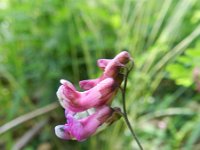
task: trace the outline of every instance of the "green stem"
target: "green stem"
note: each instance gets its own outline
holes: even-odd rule
[[[136,135],[134,131],[128,118],[126,107],[126,92],[127,82],[128,76],[133,67],[133,61],[130,69],[126,69],[126,72],[124,78],[124,85],[122,89],[121,87],[122,92],[122,96],[123,112],[123,116],[128,127],[131,132],[132,135],[136,141],[136,142],[138,145],[140,149],[140,150],[144,150],[143,149],[142,145],[141,145],[139,140]]]

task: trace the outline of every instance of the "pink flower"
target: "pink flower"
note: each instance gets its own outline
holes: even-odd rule
[[[102,79],[101,76],[100,78],[94,79],[85,80],[79,81],[79,85],[82,89],[87,90],[88,90],[97,85]]]
[[[58,137],[62,139],[68,140],[73,139],[80,141],[82,141],[86,139],[90,136],[95,134],[98,128],[99,129],[102,124],[109,124],[109,125],[120,118],[121,117],[120,112],[121,111],[117,108],[113,109],[105,105],[97,109],[95,113],[85,118],[79,119],[77,119],[71,114],[70,113],[66,114],[67,122],[65,125],[59,125],[55,127],[55,132]]]
[[[119,85],[111,78],[106,78],[100,82],[95,86],[89,90],[82,92],[77,91],[73,85],[70,82],[65,80],[61,80],[61,84],[62,84],[59,88],[57,92],[57,95],[61,104],[64,108],[74,112],[80,112],[88,109],[94,107],[103,106],[101,105],[109,104],[112,100],[117,91]]]
[[[80,81],[79,84],[82,89],[87,90],[97,85],[98,83],[107,78],[112,78],[117,80],[119,85],[120,85],[123,79],[123,78],[120,74],[120,69],[124,67],[132,58],[130,56],[128,52],[124,51],[120,53],[112,59],[100,59],[97,61],[97,65],[102,69],[104,70],[102,76],[96,79],[84,80]]]
[[[57,96],[63,108],[65,108],[65,115],[68,122],[64,125],[59,125],[55,127],[55,131],[57,136],[63,139],[75,139],[79,141],[84,140],[95,133],[100,126],[105,123],[110,124],[119,118],[121,112],[117,109],[113,109],[109,107],[121,84],[123,80],[124,75],[121,73],[121,69],[124,68],[127,63],[132,59],[127,51],[123,51],[112,59],[99,59],[96,64],[103,70],[103,74],[99,78],[95,79],[84,80],[79,82],[80,87],[86,91],[81,92],[77,91],[73,84],[66,80],[62,80],[60,81],[62,85],[59,88],[57,92]],[[92,114],[84,118],[78,119],[76,118],[77,114],[83,113],[85,111],[92,108],[95,109],[95,113]]]

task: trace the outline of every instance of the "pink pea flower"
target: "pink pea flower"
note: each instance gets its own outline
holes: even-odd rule
[[[121,117],[120,112],[121,111],[117,108],[115,108],[113,109],[108,106],[104,105],[97,109],[96,112],[91,115],[88,116],[88,117],[80,119],[76,119],[72,114],[68,113],[66,114],[67,122],[65,125],[59,125],[55,127],[55,132],[58,137],[62,139],[69,140],[74,139],[80,141],[82,141],[86,139],[90,136],[95,134],[98,129],[104,124],[110,125],[111,124],[115,121],[119,119]]]
[[[99,78],[95,79],[85,80],[79,82],[80,87],[86,91],[82,91],[84,92],[77,91],[73,84],[66,80],[61,80],[61,85],[56,93],[60,103],[65,110],[65,115],[68,122],[64,125],[59,125],[55,127],[55,131],[57,136],[61,138],[66,140],[73,139],[80,141],[82,141],[86,139],[90,136],[95,134],[100,128],[104,124],[112,124],[115,120],[119,119],[121,115],[120,110],[116,108],[112,109],[109,105],[110,105],[120,86],[123,80],[124,76],[121,72],[121,69],[124,68],[127,63],[132,59],[127,51],[123,51],[112,59],[99,59],[96,64],[103,70],[103,74]],[[88,112],[91,108],[95,110],[95,113],[87,115],[85,118],[76,118],[77,115],[83,113]]]
[[[106,78],[110,78],[117,79],[119,82],[121,78],[121,83],[123,78],[119,75],[120,73],[120,69],[122,68],[132,59],[128,52],[124,51],[120,53],[112,59],[100,59],[97,61],[97,65],[102,69],[104,70],[102,76],[96,79],[83,80],[79,82],[80,87],[85,90],[87,90],[95,86],[100,82]]]
[[[61,105],[66,109],[75,112],[79,112],[84,111],[90,108],[95,107],[101,106],[110,103],[115,95],[116,95],[119,85],[111,78],[106,78],[97,84],[97,85],[90,89],[86,91],[82,92],[77,91],[73,85],[73,84],[66,80],[61,80],[61,84],[62,84],[59,88],[57,92],[57,95]]]

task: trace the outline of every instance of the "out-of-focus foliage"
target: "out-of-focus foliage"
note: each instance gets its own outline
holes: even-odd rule
[[[0,126],[20,116],[57,101],[56,92],[59,85],[59,79],[64,78],[76,83],[81,79],[94,78],[102,73],[96,66],[96,59],[101,58],[111,58],[124,48],[128,49],[135,61],[136,65],[129,78],[127,97],[128,114],[132,124],[144,148],[150,150],[159,149],[163,150],[180,149],[188,150],[192,149],[197,150],[200,146],[200,120],[199,105],[200,94],[193,87],[192,69],[199,65],[200,60],[200,4],[198,0],[103,0],[61,0],[0,0],[0,101],[1,105],[0,114]],[[41,149],[45,147],[53,149],[94,149],[105,150],[138,149],[136,144],[122,119],[101,133],[92,137],[86,141],[80,143],[73,141],[63,141],[57,138],[54,133],[54,126],[65,122],[63,110],[61,106],[50,113],[30,120],[0,135],[0,149],[10,149],[16,144],[16,140],[21,138],[25,133],[41,120],[48,119],[49,121],[42,129],[25,147],[25,149]],[[113,104],[121,107],[121,98],[120,93]]]
[[[193,79],[194,73],[195,68],[196,68],[200,67],[200,49],[200,45],[198,45],[193,48],[187,50],[184,55],[182,55],[179,57],[177,59],[175,63],[168,65],[167,70],[170,72],[171,78],[175,80],[177,85],[190,86],[194,83],[194,77]]]

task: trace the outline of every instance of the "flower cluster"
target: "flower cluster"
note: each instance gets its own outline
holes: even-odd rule
[[[121,114],[119,108],[111,108],[110,105],[120,86],[123,80],[123,75],[120,70],[125,67],[125,65],[132,59],[127,51],[123,51],[116,56],[112,59],[99,59],[97,62],[98,67],[102,69],[103,71],[102,75],[99,78],[95,79],[84,80],[79,82],[80,87],[85,91],[81,92],[77,91],[73,84],[66,80],[61,80],[61,85],[57,92],[57,96],[61,105],[65,110],[65,114],[67,122],[63,125],[59,125],[55,127],[55,132],[58,137],[62,139],[67,139],[65,140],[74,139],[80,141],[82,141],[86,139],[90,136],[96,133],[97,130],[104,124],[110,124],[120,118]],[[86,115],[80,118],[79,114],[83,114],[84,112]],[[90,111],[93,110],[93,112]]]

